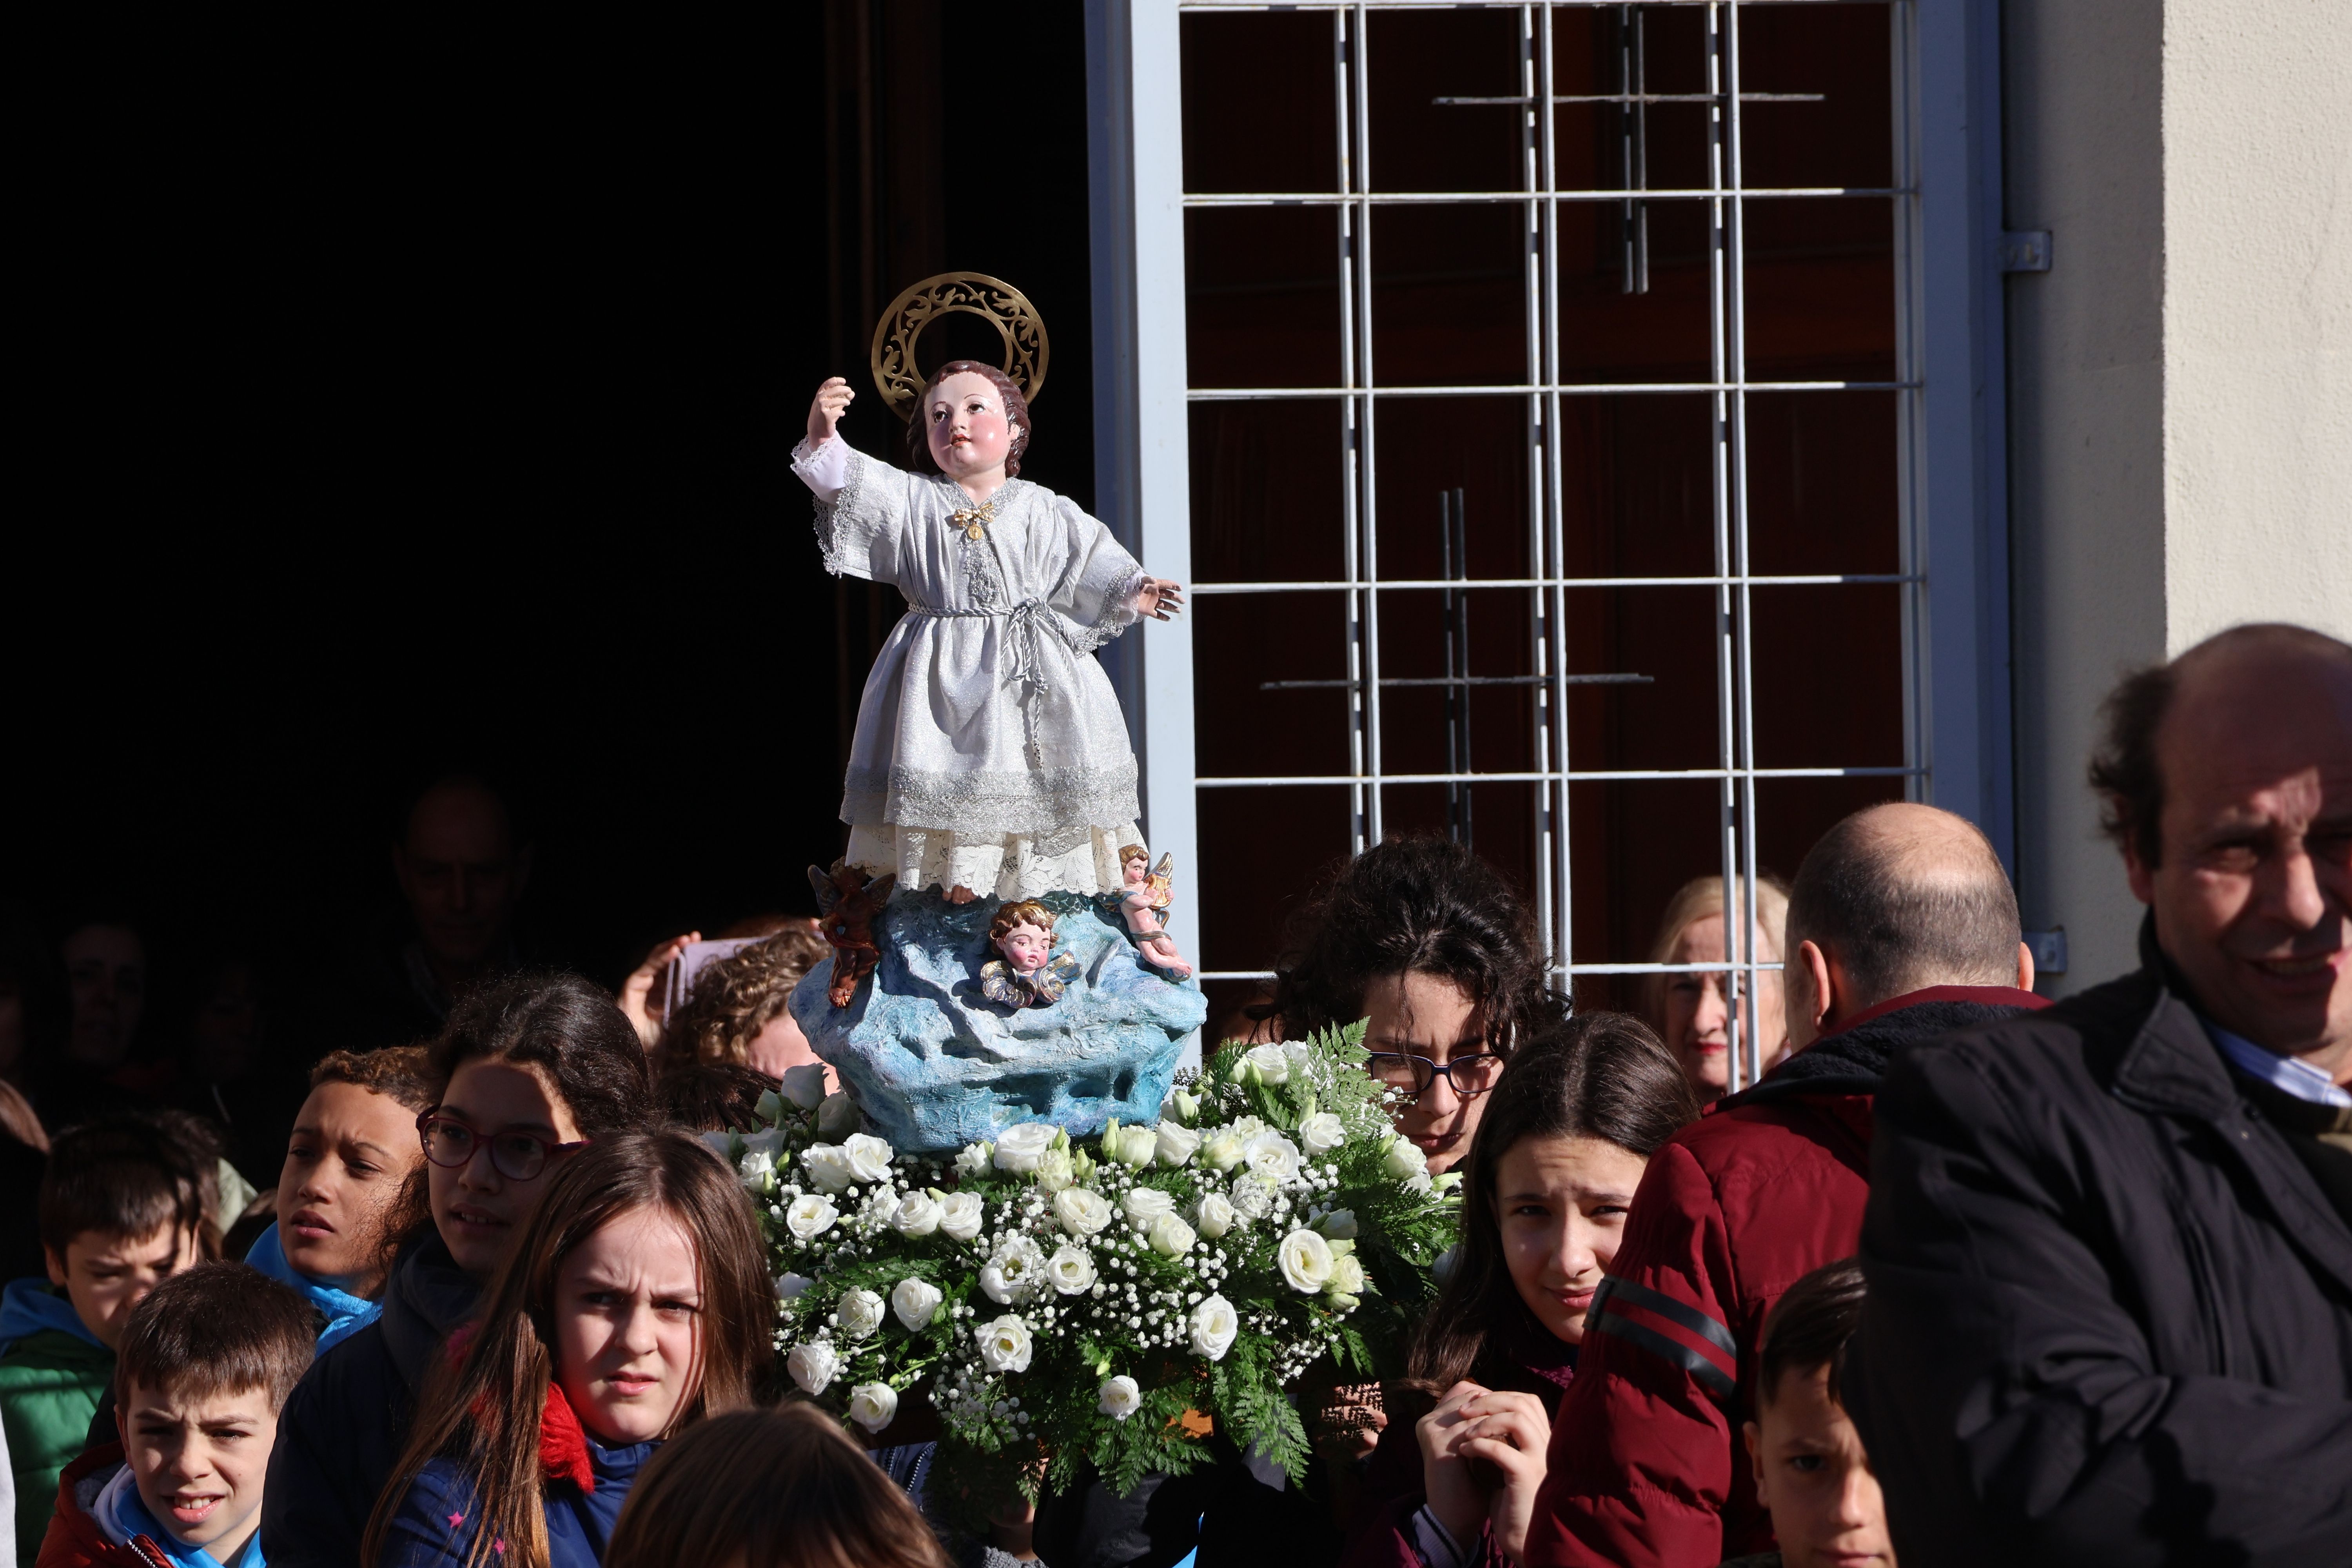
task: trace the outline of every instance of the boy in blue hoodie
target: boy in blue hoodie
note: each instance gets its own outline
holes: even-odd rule
[[[20,1562],[35,1561],[52,1511],[63,1467],[82,1451],[93,1415],[113,1376],[116,1346],[132,1308],[166,1278],[193,1265],[204,1254],[209,1224],[199,1167],[167,1131],[142,1119],[100,1121],[61,1135],[53,1145],[37,1199],[37,1220],[48,1277],[16,1280],[0,1295],[0,1417],[17,1494],[15,1524]]]

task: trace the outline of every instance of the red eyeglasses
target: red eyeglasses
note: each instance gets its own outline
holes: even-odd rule
[[[415,1120],[426,1160],[450,1170],[466,1166],[486,1142],[493,1169],[509,1180],[527,1183],[541,1174],[551,1157],[572,1154],[588,1146],[589,1139],[564,1143],[512,1129],[485,1137],[462,1121],[441,1114],[438,1104],[421,1112]]]

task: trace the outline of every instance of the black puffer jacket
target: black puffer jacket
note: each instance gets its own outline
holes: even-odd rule
[[[439,1347],[477,1308],[480,1287],[458,1268],[436,1234],[404,1250],[387,1282],[381,1318],[320,1355],[296,1386],[281,1413],[267,1476],[260,1536],[273,1568],[347,1568],[359,1563],[367,1521],[404,1447],[416,1398]]]
[[[1861,1249],[1870,1296],[1844,1371],[1844,1395],[1883,1485],[1904,1568],[1955,1564],[2352,1563],[2352,1229],[2279,1128],[2255,1108],[2144,932],[2145,970],[2035,1014],[1918,1048],[1897,1059],[1878,1099],[1873,1175]]]

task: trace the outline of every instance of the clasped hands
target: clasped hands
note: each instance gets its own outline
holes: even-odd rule
[[[1473,1559],[1482,1524],[1491,1528],[1497,1547],[1514,1562],[1523,1561],[1526,1539],[1537,1493],[1546,1476],[1550,1423],[1542,1403],[1530,1394],[1493,1391],[1467,1381],[1455,1384],[1431,1413],[1417,1424],[1428,1505],[1439,1521]]]

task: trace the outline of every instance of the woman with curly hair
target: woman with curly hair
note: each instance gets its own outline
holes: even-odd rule
[[[1458,843],[1433,837],[1391,839],[1343,866],[1292,923],[1292,950],[1278,963],[1274,997],[1266,1008],[1288,1040],[1367,1017],[1371,1071],[1402,1096],[1396,1110],[1397,1129],[1421,1150],[1433,1173],[1449,1170],[1467,1154],[1484,1100],[1518,1044],[1564,1015],[1564,1000],[1549,990],[1530,914],[1517,894],[1496,870]]]

